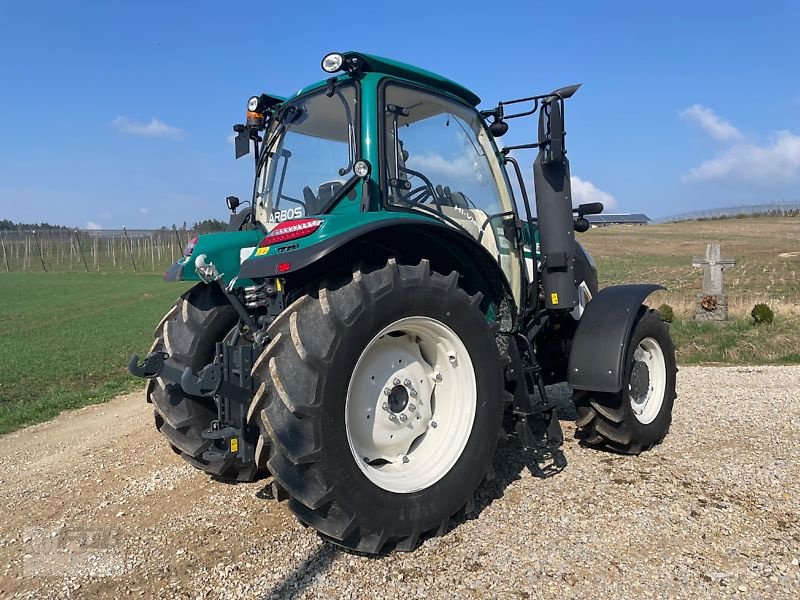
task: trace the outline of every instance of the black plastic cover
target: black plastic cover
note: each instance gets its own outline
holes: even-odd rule
[[[616,393],[622,389],[625,361],[632,331],[643,301],[653,292],[666,289],[658,284],[637,284],[606,287],[600,291],[586,306],[573,339],[568,368],[568,382],[573,388],[603,392]]]

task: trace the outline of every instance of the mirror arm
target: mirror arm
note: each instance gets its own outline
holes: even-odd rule
[[[506,155],[505,148],[503,150],[504,162],[511,163],[514,168],[520,187],[521,194],[522,196],[528,222],[532,222],[533,219],[526,187],[524,182],[519,164],[514,158]]]

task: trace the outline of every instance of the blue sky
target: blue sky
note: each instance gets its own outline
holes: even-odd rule
[[[788,1],[740,2],[509,2],[501,4],[409,1],[373,8],[371,3],[72,2],[0,1],[0,217],[20,221],[45,221],[81,227],[156,227],[213,217],[225,219],[224,197],[230,194],[249,197],[252,185],[252,161],[232,159],[231,125],[242,120],[247,97],[262,90],[285,95],[323,77],[318,61],[327,51],[357,49],[412,63],[454,78],[480,95],[486,108],[498,100],[544,92],[577,81],[584,85],[568,106],[568,141],[577,197],[611,199],[617,210],[661,216],[708,207],[800,199],[800,48],[800,3]],[[502,142],[508,144],[532,141],[536,123],[519,119]],[[533,156],[521,156],[528,177]]]

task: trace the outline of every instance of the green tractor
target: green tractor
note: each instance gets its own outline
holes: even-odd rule
[[[155,346],[143,362],[131,356],[129,371],[148,380],[146,395],[155,408],[156,427],[187,462],[219,479],[246,481],[271,474],[276,492],[300,520],[337,545],[366,553],[414,549],[422,537],[446,532],[451,516],[471,510],[474,492],[491,473],[498,438],[513,434],[541,460],[561,461],[563,434],[545,385],[566,381],[573,388],[578,427],[585,444],[634,455],[661,442],[670,427],[676,376],[674,349],[666,323],[642,302],[661,286],[644,284],[598,288],[595,263],[574,237],[590,227],[584,215],[602,211],[599,203],[572,207],[563,107],[579,86],[497,104],[493,109],[477,110],[480,99],[461,85],[430,72],[372,55],[349,52],[328,54],[321,63],[329,77],[287,98],[263,94],[249,99],[246,123],[234,126],[237,158],[255,152],[254,194],[245,210],[230,196],[231,231],[195,237],[165,279],[196,282],[157,325]],[[511,119],[538,115],[538,139],[522,146],[498,147]],[[538,149],[533,167],[536,219],[513,150]]]

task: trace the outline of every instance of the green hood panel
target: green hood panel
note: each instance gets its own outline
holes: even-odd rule
[[[200,235],[191,255],[180,260],[182,279],[188,281],[200,281],[195,269],[195,261],[198,256],[206,254],[206,262],[213,263],[221,274],[226,284],[238,276],[242,260],[242,249],[249,248],[248,256],[265,234],[259,229],[245,231],[223,232]],[[237,288],[239,283],[244,284],[248,282],[237,282]]]

